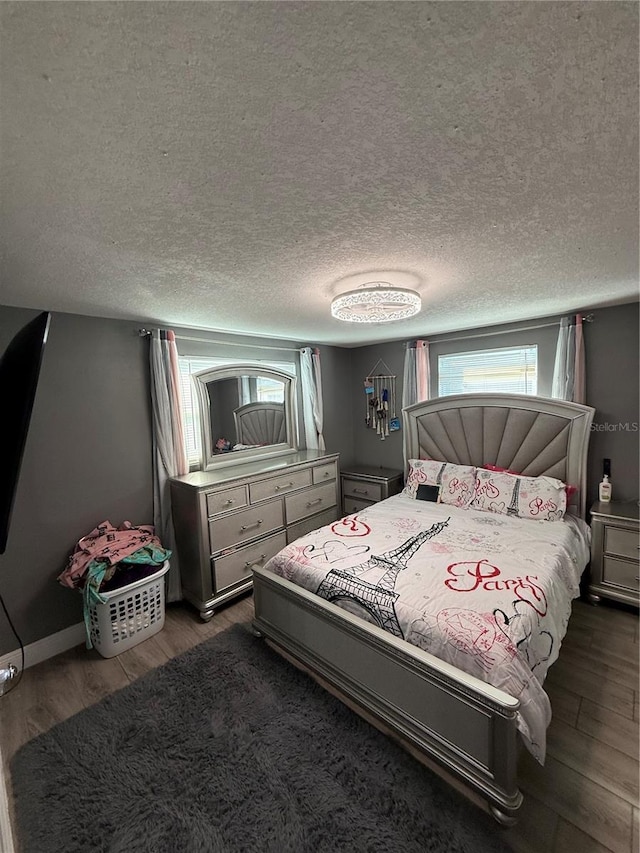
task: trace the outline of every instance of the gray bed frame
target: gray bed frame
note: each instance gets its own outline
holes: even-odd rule
[[[513,823],[523,799],[517,783],[518,732],[515,724],[520,701],[302,588],[262,568],[254,569],[255,630],[278,648],[321,677],[365,713],[373,716],[411,748],[443,767],[486,800],[494,817],[503,824]],[[562,401],[521,395],[454,395],[414,405],[403,410],[405,466],[409,459],[428,458],[478,466],[494,464],[532,476],[549,475],[578,487],[568,511],[584,518],[588,439],[594,412],[592,408]]]
[[[233,413],[238,443],[250,445],[268,445],[286,443],[287,439],[287,427],[284,403],[262,402],[252,402],[236,408]]]

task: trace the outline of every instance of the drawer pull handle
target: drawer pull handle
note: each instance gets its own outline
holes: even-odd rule
[[[234,499],[228,499],[225,503],[225,505],[231,505],[235,502]]]
[[[245,562],[245,566],[246,568],[250,568],[255,565],[258,564],[263,563],[266,558],[266,554],[261,554],[260,557],[252,561],[247,561]]]
[[[260,526],[263,522],[263,520],[259,519],[254,524],[250,525],[242,526],[240,529],[241,532],[245,531],[253,527]]]
[[[317,499],[312,501],[308,501],[307,504],[307,506],[308,508],[316,504],[322,503],[323,498],[319,498]]]
[[[294,486],[294,482],[289,482],[288,484],[278,485],[275,486],[275,491],[279,491],[283,489],[289,488]]]
[[[366,495],[368,494],[368,490],[366,489],[358,489],[354,488],[353,491],[356,494],[361,494]]]

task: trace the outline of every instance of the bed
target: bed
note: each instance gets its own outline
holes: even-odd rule
[[[517,783],[517,756],[522,744],[544,762],[544,737],[551,710],[542,686],[547,669],[557,657],[588,555],[589,530],[584,521],[587,447],[594,409],[573,403],[518,395],[459,395],[418,404],[403,410],[406,492],[302,537],[254,572],[255,629],[282,651],[317,675],[419,753],[443,767],[484,798],[498,821],[512,824],[523,799]],[[471,504],[461,476],[439,480],[438,497],[451,493],[447,503],[433,501],[433,487],[420,483],[430,465],[450,474],[474,470]],[[532,498],[531,483],[568,483],[564,518],[552,500]],[[504,482],[509,486],[510,501],[489,490]]]
[[[286,421],[283,403],[259,402],[252,402],[236,408],[233,412],[236,430],[237,442],[242,445],[253,446],[261,446],[281,443],[287,441]]]

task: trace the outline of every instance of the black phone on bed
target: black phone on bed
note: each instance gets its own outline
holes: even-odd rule
[[[440,502],[440,497],[441,487],[436,485],[419,484],[417,490],[415,499],[433,502]]]

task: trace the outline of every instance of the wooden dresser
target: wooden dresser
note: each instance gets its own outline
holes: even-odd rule
[[[607,503],[597,502],[591,507],[591,523],[592,533],[590,575],[588,590],[590,600],[595,604],[603,597],[638,606],[640,602],[640,577],[639,550],[640,542],[639,531],[640,527],[638,502],[612,502]]]
[[[222,467],[218,470],[197,472],[170,479],[172,510],[181,577],[183,596],[198,609],[203,620],[209,620],[217,607],[252,587],[252,566],[262,566],[283,547],[309,531],[339,518],[338,455],[319,451],[300,451],[287,456]]]

